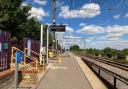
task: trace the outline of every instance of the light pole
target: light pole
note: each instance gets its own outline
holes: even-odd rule
[[[41,28],[40,41],[40,66],[42,63],[42,55],[43,47],[42,49],[43,43],[43,25],[41,23]]]
[[[47,32],[47,49],[46,60],[46,64],[48,64],[48,54],[49,50],[48,52],[49,46],[49,29],[50,29],[48,25]]]
[[[84,44],[85,56],[86,54],[86,40],[84,38]]]
[[[53,25],[56,25],[56,0],[52,0],[52,12],[53,10],[52,19]],[[56,44],[55,31],[53,33],[53,44],[55,44],[51,46],[54,46],[51,48],[55,49]]]

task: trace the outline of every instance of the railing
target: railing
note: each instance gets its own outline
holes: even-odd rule
[[[43,65],[43,71],[45,71],[45,58],[43,54],[42,57],[42,62],[44,62],[40,65]],[[31,53],[33,53],[38,56],[39,59],[40,54],[34,51],[30,50]],[[28,50],[28,48],[25,48],[24,51],[25,54]],[[26,56],[24,56],[24,60],[26,61]]]
[[[24,49],[24,52],[21,50],[15,47],[12,47],[11,54],[12,52],[11,57],[11,71],[13,68],[13,62],[15,58],[14,55],[14,51],[19,51],[23,54],[24,58],[24,62],[23,60],[24,65],[26,65],[31,67],[33,66],[30,66],[30,65],[26,63],[26,58],[32,59],[32,60],[36,62],[36,68],[32,67],[35,69],[38,70],[38,65],[39,61],[38,63],[38,58],[31,56],[29,56],[26,54],[27,48]],[[31,50],[29,50],[37,55],[39,55],[39,54]],[[45,70],[45,66],[44,67],[43,65],[43,70]],[[44,65],[45,65],[45,62],[44,63],[45,60],[43,60]],[[42,58],[44,59],[44,57]]]
[[[102,67],[90,61],[86,60],[86,58],[82,58],[85,63],[94,71],[97,75],[107,83],[108,86],[109,84],[109,88],[112,89],[119,89],[117,88],[121,86],[117,86],[118,83],[122,84],[122,85],[126,85],[124,86],[123,87],[127,86],[125,87],[128,87],[128,78],[125,77],[113,72]],[[106,78],[107,75],[110,79],[113,78],[113,80],[111,81],[107,79]],[[123,89],[128,89],[126,88],[125,88]],[[118,82],[117,84],[117,80]]]

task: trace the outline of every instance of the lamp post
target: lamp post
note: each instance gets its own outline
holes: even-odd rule
[[[48,64],[48,54],[49,50],[48,52],[49,46],[49,29],[50,29],[48,25],[47,32],[47,49],[46,53],[47,51],[46,58],[46,64]]]
[[[42,55],[43,47],[42,49],[43,43],[43,25],[41,23],[41,28],[40,41],[40,64],[42,64]]]
[[[84,44],[85,56],[86,54],[86,40],[84,38]]]

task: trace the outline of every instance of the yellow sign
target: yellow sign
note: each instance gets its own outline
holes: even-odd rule
[[[51,50],[49,53],[49,57],[52,58],[54,57],[54,54]]]

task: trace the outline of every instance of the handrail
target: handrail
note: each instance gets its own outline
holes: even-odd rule
[[[12,47],[11,53],[12,51],[11,58],[11,71],[13,68],[12,64],[13,60],[14,58],[15,60],[14,53],[13,54],[14,50],[20,51],[23,55],[24,53],[24,56],[28,58],[35,59],[36,61],[36,71],[37,69],[38,59],[32,56],[30,56],[26,55],[26,53],[19,49],[15,47]],[[26,60],[23,61],[26,62]],[[28,65],[25,63],[24,63],[24,64]]]
[[[85,63],[87,63],[88,66],[92,68],[92,65],[95,65],[98,69],[99,72],[98,73],[101,78],[100,73],[101,69],[103,71],[111,76],[113,76],[115,80],[114,81],[114,85],[112,85],[116,88],[113,89],[117,88],[116,87],[116,79],[119,80],[127,85],[128,85],[128,78],[125,77],[118,74],[114,72],[104,68],[100,66],[95,63],[92,62],[88,60],[86,60],[86,58],[81,57]],[[93,70],[95,71],[94,68]],[[89,66],[89,64],[90,64],[90,65]]]
[[[30,50],[31,52],[39,56],[40,54],[34,51]],[[28,50],[28,48],[24,48],[27,50]]]
[[[42,54],[43,64],[43,72],[45,69],[45,60],[43,55]],[[30,50],[31,52],[39,56],[40,56],[40,54],[32,50]],[[24,48],[24,53],[27,53],[25,52],[29,49],[28,48]],[[26,60],[26,57],[23,58]]]

